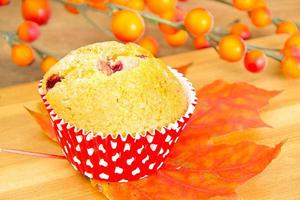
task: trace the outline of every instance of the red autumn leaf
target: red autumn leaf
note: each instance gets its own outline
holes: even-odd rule
[[[146,199],[150,200],[159,199],[206,199],[217,196],[234,196],[236,187],[243,183],[264,170],[267,165],[277,156],[281,148],[282,142],[273,148],[247,141],[232,145],[225,144],[219,145],[208,145],[207,141],[210,137],[218,135],[227,134],[233,131],[266,126],[259,116],[259,109],[268,104],[269,99],[279,93],[275,91],[266,91],[244,83],[229,84],[222,81],[217,81],[209,85],[198,91],[198,103],[196,111],[187,127],[178,142],[174,147],[170,156],[165,165],[157,174],[138,181],[126,183],[109,183],[101,182],[99,186],[108,199],[116,200],[123,199],[132,199],[137,200]]]
[[[199,99],[199,102],[203,101],[209,105],[216,105],[221,103],[225,103],[237,108],[246,108],[259,109],[268,104],[269,99],[279,94],[279,91],[269,91],[261,89],[249,84],[240,82],[241,83],[234,83],[230,84],[221,80],[217,80],[210,84],[197,91],[197,95]]]
[[[260,118],[259,111],[262,107],[268,104],[270,98],[275,96],[280,92],[276,91],[267,91],[253,86],[246,83],[236,83],[230,84],[220,80],[218,80],[204,87],[197,92],[198,102],[199,102],[196,108],[196,111],[189,122],[187,131],[197,133],[201,129],[201,134],[210,137],[229,133],[233,131],[242,130],[249,128],[255,128],[267,126]],[[184,136],[189,135],[184,132]]]
[[[171,159],[157,174],[135,182],[123,183],[101,183],[101,188],[108,199],[114,200],[125,199],[132,199],[137,200],[146,199],[153,200],[158,199],[162,200],[177,199],[207,199],[216,196],[231,196],[235,195],[235,188],[259,173],[276,157],[280,150],[282,144],[281,143],[272,148],[262,145],[258,145],[252,142],[244,142],[234,145],[228,145],[206,146],[201,148],[190,157],[180,163],[175,164],[171,164]]]
[[[259,115],[259,111],[263,106],[267,105],[270,99],[279,93],[278,91],[269,91],[261,89],[245,83],[236,83],[230,84],[220,80],[218,80],[197,91],[198,102],[195,112],[191,118],[186,129],[181,133],[180,140],[181,145],[176,145],[172,151],[171,156],[179,156],[181,153],[186,151],[186,147],[189,147],[191,154],[193,149],[206,142],[210,137],[222,135],[235,131],[239,131],[251,128],[256,128],[269,126],[262,121]]]
[[[52,126],[49,115],[47,111],[42,103],[38,103],[40,104],[37,104],[38,112],[28,109],[30,108],[25,107],[25,108],[35,120],[38,124],[42,130],[44,134],[48,136],[51,139],[56,142],[57,142],[56,135],[55,136],[55,131]]]
[[[177,71],[178,71],[183,74],[186,74],[187,70],[193,63],[194,62],[189,62],[191,63],[188,63],[184,65],[177,67],[176,66]]]
[[[170,156],[165,165],[157,174],[141,180],[127,183],[117,183],[97,182],[98,187],[108,199],[116,200],[127,199],[139,200],[146,199],[150,200],[159,199],[207,199],[211,197],[222,196],[235,196],[235,188],[264,170],[267,165],[277,156],[283,143],[278,144],[273,148],[262,145],[258,145],[252,142],[242,142],[231,145],[227,144],[217,145],[207,144],[210,137],[227,134],[233,131],[268,126],[259,118],[259,109],[268,104],[270,98],[278,94],[276,91],[266,91],[244,83],[237,83],[231,84],[221,81],[215,81],[215,82],[203,88],[197,92],[198,98],[198,103],[196,110],[187,127],[182,134],[180,140],[175,146]],[[41,126],[43,130],[53,131],[51,124],[47,115],[29,110]]]

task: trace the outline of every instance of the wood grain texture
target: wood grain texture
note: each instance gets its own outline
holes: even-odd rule
[[[273,90],[284,90],[281,94],[273,99],[269,105],[262,110],[262,119],[275,128],[254,129],[243,132],[236,132],[230,135],[230,141],[245,139],[254,140],[262,144],[273,145],[284,139],[288,139],[279,156],[260,174],[242,186],[238,188],[238,194],[242,199],[251,200],[262,199],[283,200],[295,200],[300,199],[300,111],[300,80],[289,80],[280,75],[278,63],[270,59],[268,67],[262,74],[253,75],[245,71],[241,63],[233,64],[220,60],[212,48],[201,51],[195,51],[162,58],[166,63],[172,66],[194,62],[186,76],[192,81],[195,87],[199,88],[217,79],[222,79],[230,82],[245,81],[262,88]],[[43,159],[9,154],[0,154],[0,200],[22,200],[79,199],[104,199],[90,184],[88,180],[79,174],[64,160]],[[62,152],[57,145],[42,134],[38,126],[22,106],[32,107],[39,100],[36,89],[37,82],[17,86],[0,89],[0,147],[7,148],[15,148],[27,150],[59,154]],[[286,36],[273,36],[254,40],[250,43],[259,43],[265,46],[280,47]],[[225,137],[215,138],[215,143],[220,143],[229,139]]]
[[[54,53],[60,58],[71,50],[87,44],[108,40],[115,39],[98,32],[85,21],[82,16],[71,14],[65,11],[62,5],[51,2],[52,11],[52,16],[47,25],[41,28],[41,37],[34,44],[37,46]],[[235,19],[240,18],[242,22],[249,24],[253,37],[264,36],[274,34],[275,27],[272,25],[262,29],[255,28],[250,22],[246,13],[214,1],[210,0],[190,0],[185,3],[177,3],[186,10],[199,6],[206,8],[211,11],[215,19],[215,25],[218,27],[223,27],[227,24]],[[39,59],[31,66],[27,68],[21,68],[16,66],[11,62],[10,55],[10,48],[2,38],[0,38],[0,87],[37,80],[42,77],[39,67],[40,61]],[[20,10],[21,1],[15,0],[8,6],[0,8],[0,31],[15,31],[18,26],[23,21]],[[300,0],[268,0],[269,4],[274,16],[280,17],[288,20],[300,22],[300,17],[299,13],[300,7]],[[193,50],[191,39],[185,47],[176,48],[172,48],[167,45],[156,25],[147,23],[146,35],[152,35],[158,39],[161,49],[159,56],[164,56],[192,50]],[[89,13],[95,22],[104,27],[110,28],[110,18],[101,14]]]

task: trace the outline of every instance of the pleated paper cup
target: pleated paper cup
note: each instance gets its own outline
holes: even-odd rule
[[[49,114],[54,128],[55,129],[58,142],[64,154],[75,170],[91,179],[102,180],[113,182],[125,182],[140,179],[157,172],[163,165],[173,146],[177,141],[182,130],[184,129],[194,110],[197,100],[195,91],[190,82],[180,73],[176,69],[169,68],[183,86],[188,100],[188,105],[186,113],[179,119],[176,122],[168,124],[168,126],[148,132],[142,133],[129,134],[125,136],[109,134],[104,137],[99,133],[88,131],[75,126],[71,123],[65,121],[54,111],[47,101],[46,97],[41,87],[42,81],[39,85],[39,92]]]

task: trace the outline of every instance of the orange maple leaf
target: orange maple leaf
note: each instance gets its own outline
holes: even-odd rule
[[[258,145],[252,142],[244,142],[233,145],[224,145],[200,147],[198,151],[191,157],[181,161],[183,163],[171,164],[171,159],[157,174],[138,181],[126,183],[101,183],[101,188],[104,194],[107,198],[112,200],[123,199],[139,200],[144,199],[154,200],[158,199],[162,200],[177,199],[207,199],[216,196],[234,196],[236,187],[262,171],[276,156],[279,152],[282,144],[281,143],[272,148],[262,145]]]
[[[185,64],[181,66],[177,67],[176,68],[177,71],[183,74],[187,74],[186,73],[188,69],[193,63],[194,62],[190,62],[190,63]]]
[[[275,96],[280,92],[276,91],[268,91],[254,87],[254,86],[244,83],[239,83],[229,84],[223,81],[219,80],[206,86],[198,91],[197,95],[199,103],[196,108],[196,112],[189,122],[189,128],[201,128],[201,132],[205,127],[210,127],[209,133],[209,136],[220,135],[238,130],[242,130],[245,128],[255,128],[263,126],[267,126],[260,118],[259,113],[259,109],[268,104],[269,99]],[[217,126],[222,125],[222,128]]]
[[[232,145],[227,144],[217,145],[212,145],[207,142],[210,137],[227,134],[233,131],[268,126],[259,118],[259,109],[268,104],[270,98],[278,94],[278,91],[266,91],[244,83],[239,83],[229,84],[223,81],[215,81],[215,82],[201,89],[197,92],[198,96],[198,103],[196,111],[184,132],[182,132],[179,141],[174,147],[171,154],[164,167],[156,174],[147,178],[138,181],[126,183],[111,183],[99,182],[99,186],[108,199],[118,200],[121,199],[132,199],[136,200],[147,199],[206,199],[217,196],[234,196],[236,187],[264,170],[267,165],[277,156],[283,143],[278,144],[273,148],[262,145],[258,145],[253,142],[246,141]]]
[[[36,121],[42,130],[44,134],[54,141],[57,142],[55,131],[53,127],[52,126],[49,115],[44,105],[45,104],[40,103],[38,104],[37,105],[38,111],[34,111],[29,109],[30,108],[25,107],[25,108]]]
[[[198,102],[196,110],[188,124],[187,128],[182,132],[179,141],[174,147],[164,167],[156,174],[144,179],[127,183],[113,183],[94,181],[93,182],[108,199],[115,200],[121,200],[125,199],[138,200],[146,199],[151,200],[160,199],[164,200],[175,199],[183,200],[190,199],[207,199],[218,196],[235,196],[235,188],[264,170],[267,166],[278,154],[283,143],[279,143],[274,148],[256,144],[253,142],[245,141],[235,144],[227,144],[215,145],[208,142],[211,137],[227,134],[234,131],[269,126],[260,119],[259,111],[262,107],[267,105],[270,99],[279,93],[278,91],[266,91],[245,83],[237,83],[229,84],[223,81],[216,81],[204,87],[197,92]],[[54,130],[51,125],[49,117],[43,106],[39,106],[41,114],[27,109],[40,125],[43,130],[51,139],[55,138]]]

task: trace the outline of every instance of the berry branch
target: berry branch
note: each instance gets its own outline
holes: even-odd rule
[[[45,73],[51,66],[57,62],[57,60],[54,56],[54,54],[41,49],[41,48],[34,46],[36,45],[31,45],[27,43],[22,42],[19,38],[15,32],[10,32],[0,31],[0,35],[10,46],[12,50],[11,56],[13,61],[16,65],[22,66],[26,66],[30,65],[34,62],[34,58],[33,51],[34,50],[39,57],[43,60],[41,64],[41,70]],[[20,58],[20,55],[26,55],[26,57],[22,56]]]
[[[282,22],[288,22],[286,20],[276,17],[275,16],[272,20],[273,24],[277,26]],[[295,22],[291,22],[294,23],[297,27],[297,29],[300,29],[300,23]]]
[[[280,66],[282,71],[286,76],[294,78],[300,77],[300,39],[299,30],[300,24],[284,20],[276,17],[272,17],[270,10],[265,0],[212,0],[238,9],[247,12],[252,23],[259,28],[265,27],[272,24],[276,26],[276,33],[289,33],[291,35],[285,43],[283,49],[275,48],[269,48],[255,45],[247,44],[246,40],[251,37],[251,33],[247,25],[242,23],[237,19],[222,28],[213,27],[214,21],[213,17],[209,11],[203,8],[199,7],[194,8],[186,12],[176,4],[176,0],[170,0],[162,1],[158,4],[156,0],[137,0],[133,1],[115,0],[51,0],[63,5],[68,12],[75,14],[79,14],[90,24],[96,29],[111,37],[112,36],[123,42],[136,42],[156,55],[159,50],[159,45],[155,38],[151,36],[144,36],[145,28],[144,20],[148,21],[158,26],[168,44],[173,47],[179,47],[185,45],[189,37],[193,39],[194,46],[199,49],[212,47],[217,51],[221,58],[229,62],[234,62],[244,59],[244,64],[247,70],[251,72],[260,72],[265,68],[267,56],[281,62]],[[30,51],[33,50],[43,59],[43,63],[47,63],[42,72],[46,72],[56,61],[52,55],[49,62],[44,61],[50,54],[34,46],[25,44],[20,44],[21,40],[27,42],[31,42],[37,39],[39,35],[39,26],[46,24],[50,17],[50,8],[48,0],[33,1],[29,0],[22,0],[22,13],[25,20],[19,27],[17,33],[12,34],[5,32],[0,34],[12,46],[13,52],[15,44],[28,46],[19,48],[27,54],[15,53],[16,58],[12,57],[14,62],[22,66],[29,65],[34,61]],[[111,30],[107,29],[96,22],[89,17],[88,11],[96,12],[111,17]],[[28,55],[27,60],[19,56],[20,55]],[[146,4],[148,11],[143,10]],[[33,7],[36,11],[32,12]]]
[[[6,40],[8,44],[12,47],[17,44],[22,43],[22,42],[17,36],[15,32],[10,32],[0,31],[0,35]],[[39,57],[43,59],[44,58],[50,55],[52,56],[53,54],[43,50],[42,49],[37,47],[34,45],[30,45],[32,49],[34,49],[36,53],[37,53]]]
[[[108,7],[112,10],[110,11],[123,10],[130,10],[136,12],[138,12],[141,16],[150,21],[158,24],[158,23],[167,25],[171,27],[173,27],[179,29],[185,29],[185,28],[182,22],[174,22],[161,18],[156,15],[154,15],[150,13],[143,11],[137,11],[129,7],[115,4],[111,3],[107,3]]]
[[[274,50],[268,48],[256,46],[248,44],[247,45],[247,49],[250,50],[260,50],[266,55],[269,57],[274,59],[280,62],[282,61],[283,57],[282,55],[277,55],[273,53],[269,52]]]
[[[90,25],[94,27],[97,31],[102,32],[108,36],[113,37],[112,33],[106,29],[100,26],[96,23],[87,15],[87,11],[89,10],[100,11],[95,9],[94,9],[86,4],[87,3],[77,4],[79,3],[74,3],[62,0],[51,0],[60,4],[70,6],[76,9]],[[102,11],[101,13],[103,13]]]
[[[280,49],[278,48],[270,48],[258,46],[256,45],[246,44],[246,51],[251,50],[261,50],[263,53],[269,57],[274,59],[280,62],[283,58],[283,56],[281,55],[277,55],[271,52],[274,51],[280,51]],[[217,45],[221,40],[222,38],[216,33],[215,32],[211,32],[211,33],[207,35],[207,36],[213,47]],[[216,48],[214,49],[218,52],[220,51]]]
[[[2,36],[7,42],[10,46],[12,46],[14,42],[14,34],[13,34],[9,32],[0,31],[1,38]]]

